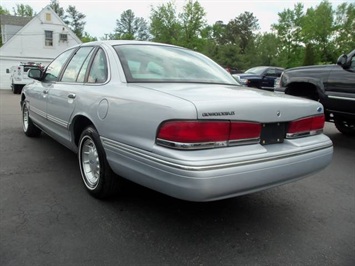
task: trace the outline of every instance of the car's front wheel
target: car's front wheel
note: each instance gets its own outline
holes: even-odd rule
[[[349,136],[355,136],[355,122],[353,121],[351,122],[343,120],[336,120],[335,123],[336,128],[343,134]]]
[[[99,134],[94,127],[90,126],[85,129],[82,133],[79,142],[79,149],[78,156],[81,174],[84,184],[86,188],[90,194],[97,198],[105,198],[109,197],[113,195],[117,192],[118,188],[118,181],[119,177],[114,174],[109,165],[106,159],[106,156],[100,140]]]
[[[25,101],[24,101],[22,105],[22,118],[23,130],[26,136],[31,137],[37,137],[41,134],[41,130],[33,123],[29,115],[29,112],[28,107]]]

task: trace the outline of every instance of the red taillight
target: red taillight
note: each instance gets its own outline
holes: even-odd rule
[[[223,141],[228,139],[230,127],[230,122],[207,122],[185,121],[170,121],[164,123],[161,127],[158,134],[158,138],[170,141],[186,143],[204,142],[215,141]]]
[[[261,124],[257,123],[241,122],[233,122],[231,123],[230,140],[235,140],[252,139],[259,138],[261,133]]]
[[[290,122],[286,136],[288,138],[292,138],[305,136],[318,134],[322,132],[324,126],[325,120],[325,119],[324,115],[319,115],[317,116],[309,117]]]
[[[216,147],[226,146],[238,144],[255,143],[259,142],[261,127],[259,123],[243,122],[217,121],[168,121],[163,123],[159,129],[157,136],[157,143],[164,146],[182,149],[196,149]]]

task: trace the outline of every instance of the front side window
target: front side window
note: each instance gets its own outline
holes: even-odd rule
[[[103,50],[99,49],[95,56],[95,57],[91,66],[88,78],[88,83],[102,83],[106,81],[108,77],[108,73],[107,62],[105,54]]]
[[[45,31],[45,46],[53,46],[53,31]]]
[[[213,61],[199,53],[190,50],[177,47],[154,45],[128,44],[124,45],[113,46],[119,57],[128,82],[154,82],[169,83],[173,82],[178,83],[204,83],[227,84],[238,85],[233,77]]]
[[[76,82],[80,71],[83,65],[83,64],[87,59],[93,49],[93,47],[82,47],[77,51],[73,57],[65,70],[63,75],[61,81],[66,82]]]
[[[58,81],[59,76],[62,69],[65,64],[71,55],[73,53],[74,49],[71,49],[66,51],[60,55],[47,67],[43,81]]]

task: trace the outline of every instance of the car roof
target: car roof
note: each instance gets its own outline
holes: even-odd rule
[[[112,46],[116,45],[131,44],[137,44],[150,45],[169,46],[173,47],[177,47],[179,46],[176,46],[168,44],[161,43],[148,41],[127,40],[104,40],[102,41],[97,41],[89,42],[78,45],[79,46],[89,46],[96,45],[96,46],[104,44]],[[185,47],[180,47],[178,48],[183,48]]]

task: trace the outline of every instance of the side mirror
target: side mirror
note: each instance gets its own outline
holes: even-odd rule
[[[10,70],[8,69],[6,69],[6,73],[9,74],[10,72]]]
[[[344,54],[340,56],[337,61],[337,65],[344,67],[346,65],[348,57],[347,59],[347,55]]]
[[[39,69],[30,69],[28,72],[28,77],[33,79],[40,80],[42,76],[42,71]]]

